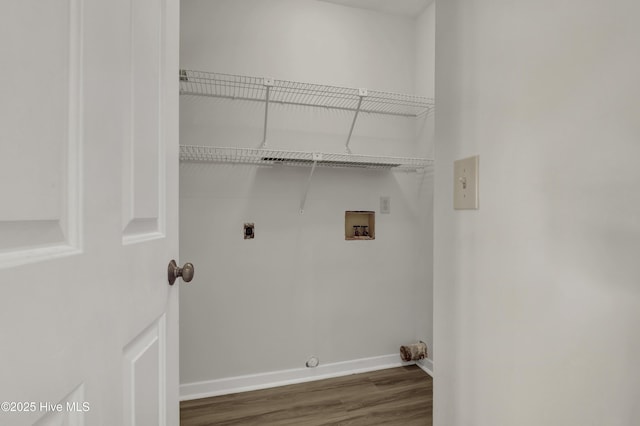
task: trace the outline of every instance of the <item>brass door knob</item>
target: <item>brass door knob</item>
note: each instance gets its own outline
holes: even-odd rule
[[[168,279],[169,285],[173,285],[178,277],[182,277],[184,282],[189,282],[193,279],[194,273],[194,267],[192,263],[185,263],[182,268],[178,267],[175,260],[171,260],[168,266]]]

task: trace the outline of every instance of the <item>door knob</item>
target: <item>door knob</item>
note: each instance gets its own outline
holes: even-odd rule
[[[192,263],[185,263],[182,268],[178,267],[175,260],[171,260],[168,266],[168,279],[169,285],[173,285],[178,277],[182,277],[184,282],[190,282],[194,275],[194,267]]]

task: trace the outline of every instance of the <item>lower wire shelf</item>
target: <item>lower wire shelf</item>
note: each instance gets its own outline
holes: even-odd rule
[[[314,166],[319,167],[376,169],[406,171],[419,171],[433,164],[433,160],[425,158],[378,156],[351,154],[308,152],[254,148],[216,147],[210,146],[180,145],[180,160],[190,162],[203,162],[237,164],[262,165]]]

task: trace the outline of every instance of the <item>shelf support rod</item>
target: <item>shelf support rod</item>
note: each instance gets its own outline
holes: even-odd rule
[[[300,206],[300,211],[299,209],[300,214],[303,214],[308,192],[310,188],[311,183],[314,172],[317,165],[317,162],[322,160],[322,153],[312,153],[313,163],[306,185],[301,201]]]
[[[349,145],[355,125],[362,104],[363,98],[367,96],[368,92],[366,88],[359,88],[359,98],[355,113],[346,142],[345,146],[345,150],[347,154],[351,154],[351,149],[350,151]]]
[[[274,81],[272,78],[263,78],[263,84],[266,90],[265,93],[265,113],[264,118],[263,139],[262,143],[259,148],[265,148],[267,145],[267,139],[268,117],[269,103],[270,95],[270,91]]]

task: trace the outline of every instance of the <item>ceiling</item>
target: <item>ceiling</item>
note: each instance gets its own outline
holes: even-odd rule
[[[321,1],[357,8],[367,9],[380,12],[411,17],[417,16],[421,12],[430,4],[435,0],[318,0]]]

